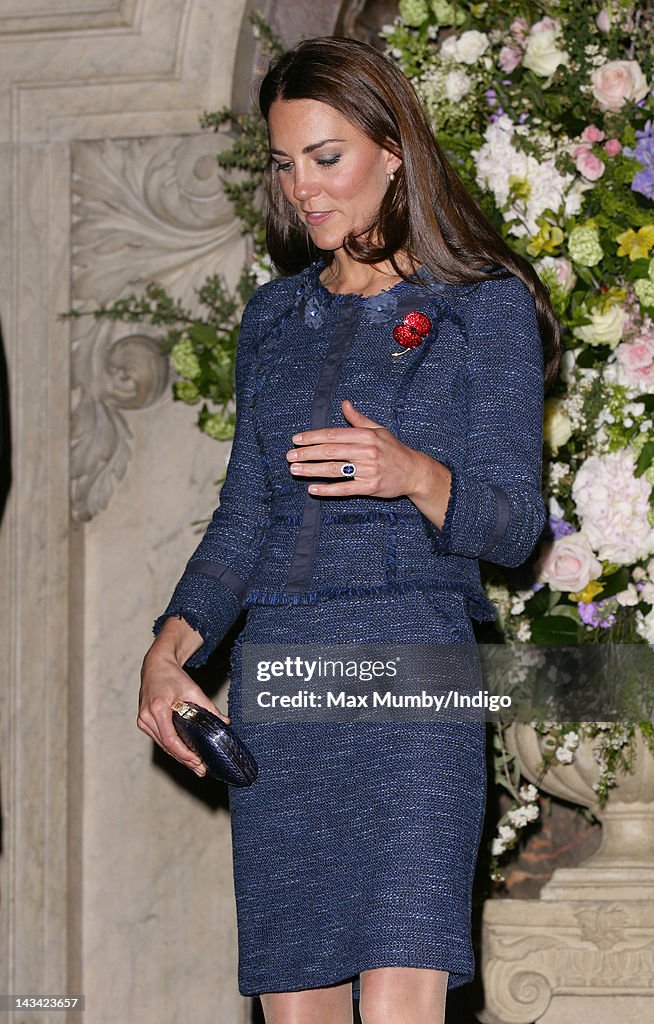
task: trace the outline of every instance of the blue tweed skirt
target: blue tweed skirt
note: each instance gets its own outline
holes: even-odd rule
[[[448,989],[471,982],[476,968],[471,939],[472,886],[486,803],[485,723],[444,721],[254,722],[242,719],[242,693],[255,682],[243,676],[243,644],[380,642],[387,643],[475,643],[463,594],[413,591],[398,595],[348,596],[306,605],[253,605],[232,651],[228,711],[232,724],[257,758],[260,775],[249,788],[229,788],[238,942],[238,982],[241,995],[306,989],[350,981],[357,997],[359,972],[381,966],[408,966],[449,971]]]

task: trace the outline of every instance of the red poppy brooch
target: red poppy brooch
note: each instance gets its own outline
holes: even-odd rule
[[[424,314],[418,311],[412,311],[407,313],[402,322],[393,329],[393,339],[404,348],[402,352],[392,352],[393,357],[402,355],[409,349],[416,348],[429,333],[432,327],[430,319]]]

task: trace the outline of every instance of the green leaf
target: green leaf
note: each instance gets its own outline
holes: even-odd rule
[[[636,477],[640,477],[652,464],[654,457],[654,441],[647,441],[641,451],[636,464],[635,475]]]
[[[532,629],[531,642],[539,644],[555,644],[570,645],[578,642],[578,623],[567,616],[559,614],[543,617],[532,622]]]
[[[525,602],[525,610],[531,619],[535,618],[544,614],[549,608],[551,592],[547,586],[544,586]]]

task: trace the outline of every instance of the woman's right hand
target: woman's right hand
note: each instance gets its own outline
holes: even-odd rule
[[[206,767],[197,754],[184,743],[175,730],[171,705],[177,700],[192,702],[219,716],[226,724],[230,721],[181,667],[180,660],[184,663],[202,644],[202,637],[183,620],[177,619],[167,619],[160,633],[146,654],[141,669],[141,682],[138,703],[137,727],[151,738],[167,753],[202,777],[206,774]]]

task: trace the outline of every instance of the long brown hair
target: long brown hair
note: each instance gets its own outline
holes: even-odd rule
[[[393,62],[369,44],[348,38],[326,37],[301,41],[272,64],[260,85],[258,103],[265,121],[274,100],[312,99],[333,107],[371,140],[403,160],[382,201],[373,224],[362,234],[349,234],[344,242],[345,251],[359,262],[370,264],[388,261],[403,280],[410,276],[397,262],[403,255],[415,267],[426,265],[441,282],[470,283],[504,275],[507,270],[522,280],[534,298],[544,353],[546,391],[557,377],[561,353],[560,330],[546,288],[530,263],[513,250],[494,229],[467,190],[438,143],[412,85]],[[317,249],[292,206],[284,197],[270,158],[264,176],[267,199],[267,247],[273,263],[282,274],[294,274],[322,255],[329,263],[333,255]],[[505,269],[499,275],[488,270],[490,263]]]

